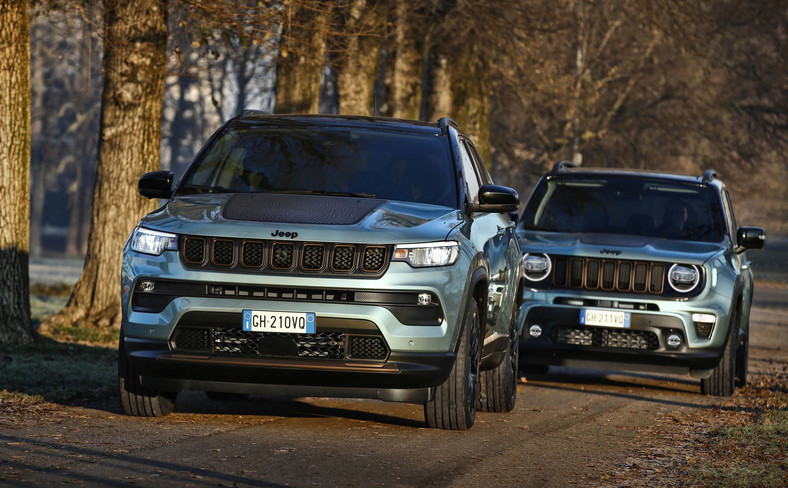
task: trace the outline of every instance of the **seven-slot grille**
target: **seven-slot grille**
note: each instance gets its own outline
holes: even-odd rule
[[[666,264],[659,262],[638,261],[558,256],[553,256],[553,286],[561,288],[578,288],[595,290],[659,294],[663,293],[666,270]]]
[[[219,268],[248,271],[326,273],[337,273],[355,275],[379,276],[387,269],[391,252],[390,246],[380,245],[345,244],[251,240],[194,236],[184,236],[180,248],[181,261],[188,267]]]

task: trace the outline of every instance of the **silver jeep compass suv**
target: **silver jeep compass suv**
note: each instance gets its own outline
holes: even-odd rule
[[[167,199],[163,206],[142,219],[125,246],[122,268],[122,328],[119,349],[119,382],[122,409],[129,415],[156,416],[171,412],[178,391],[201,390],[213,394],[265,394],[353,397],[424,403],[427,424],[443,429],[467,429],[473,425],[477,409],[508,412],[515,405],[519,325],[516,319],[522,295],[520,251],[510,214],[520,203],[514,190],[493,184],[472,143],[449,118],[433,123],[344,116],[289,116],[244,112],[217,130],[176,185],[170,172],[152,172],[141,177],[138,190],[147,197]]]

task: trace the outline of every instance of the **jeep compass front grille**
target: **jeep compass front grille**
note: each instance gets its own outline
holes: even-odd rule
[[[375,277],[382,275],[388,266],[391,252],[390,246],[380,245],[344,244],[300,242],[264,241],[193,236],[184,236],[179,250],[182,262],[188,268],[219,269],[232,269],[236,271],[272,273],[292,272],[309,274],[320,273],[331,273]]]

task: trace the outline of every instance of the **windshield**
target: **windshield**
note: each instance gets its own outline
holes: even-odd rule
[[[724,229],[719,202],[714,191],[704,185],[640,178],[604,176],[579,179],[543,179],[534,192],[525,209],[521,225],[527,229],[562,232],[605,233],[625,234],[683,240],[718,242],[723,239]]]
[[[178,191],[179,195],[210,192],[248,193],[253,192],[280,192],[364,197],[408,201],[455,207],[457,200],[448,139],[439,135],[343,128],[287,127],[232,127],[225,130],[189,169]]]

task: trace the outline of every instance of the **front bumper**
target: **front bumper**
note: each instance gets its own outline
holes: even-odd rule
[[[606,327],[582,325],[580,318],[582,307],[548,304],[531,304],[523,307],[521,318],[524,322],[521,338],[521,358],[525,364],[644,370],[674,373],[698,373],[702,375],[717,365],[724,350],[724,342],[714,340],[727,332],[727,323],[717,325],[711,338],[698,338],[692,324],[688,321],[690,314],[659,311],[630,311],[629,327]],[[668,339],[680,337],[680,345],[669,344]]]
[[[427,401],[435,387],[447,379],[456,357],[454,350],[463,297],[462,286],[468,279],[460,266],[437,269],[412,269],[405,263],[393,262],[384,276],[373,280],[338,277],[272,276],[183,269],[175,252],[165,252],[161,257],[140,255],[126,250],[122,276],[123,330],[121,350],[143,386],[164,391],[194,390],[275,394],[297,396],[365,397],[399,401]],[[316,316],[316,334],[276,334],[242,331],[242,310],[262,310],[274,312],[313,312]],[[432,306],[415,305],[422,293],[432,294]],[[143,292],[140,282],[154,281],[153,292]]]
[[[124,338],[123,349],[129,364],[138,376],[143,387],[164,391],[176,391],[195,390],[240,393],[276,394],[290,396],[319,396],[373,398],[394,401],[428,401],[433,387],[445,380],[456,358],[453,353],[416,354],[412,353],[392,353],[385,363],[341,360],[261,358],[204,355],[173,352],[166,341],[146,340]]]

